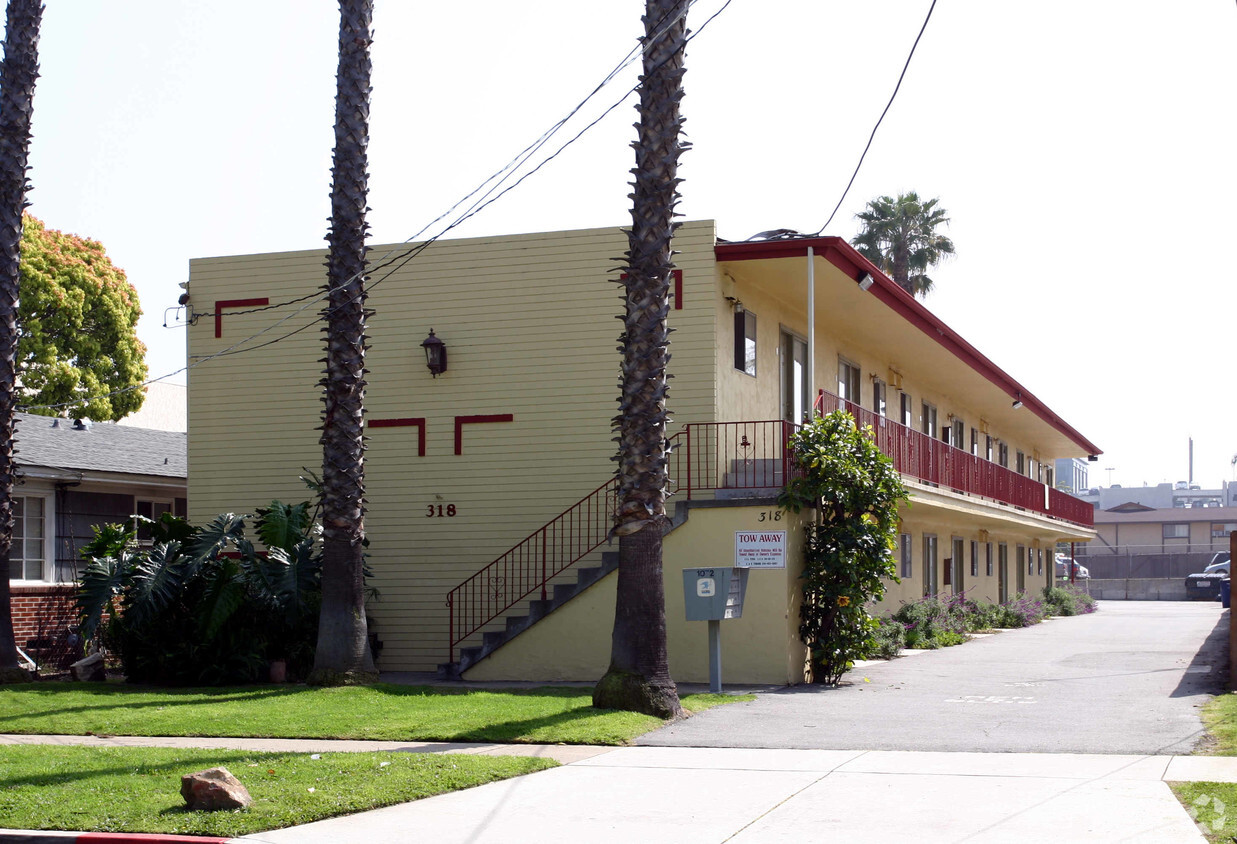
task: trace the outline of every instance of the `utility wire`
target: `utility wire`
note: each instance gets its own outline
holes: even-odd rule
[[[252,346],[240,347],[275,328],[300,313],[316,300],[328,295],[333,289],[328,288],[288,301],[241,311],[228,311],[229,316],[268,310],[303,302],[302,307],[260,331],[219,352],[203,356],[181,368],[138,384],[68,402],[20,407],[23,412],[79,406],[87,402],[126,393],[178,375],[216,358],[256,350],[283,340],[321,323],[320,318],[271,340]],[[400,255],[395,255],[397,248],[390,249],[377,265],[368,269],[364,274],[389,267],[391,268],[367,288],[371,290],[420,254],[444,235],[500,198],[557,156],[639,89],[638,82],[616,102],[532,170],[494,196],[488,197],[494,188],[488,192],[463,215],[431,238],[412,247]],[[405,240],[405,244],[419,236],[503,173],[509,173],[499,181],[499,185],[509,177],[515,161],[527,161],[525,154],[531,147],[534,153],[594,96],[665,34],[699,0],[689,0],[683,11],[665,24],[651,40],[641,40],[639,49],[633,48],[592,92],[540,138],[524,150],[514,159],[433,221]],[[731,4],[732,0],[726,1],[700,28],[685,39],[685,45],[697,36]],[[355,301],[355,296],[320,315],[325,316]],[[355,275],[339,285],[340,290],[356,279]],[[212,314],[193,314],[194,319]]]
[[[936,4],[936,0],[932,0],[931,4],[920,30],[912,46],[897,82],[889,100],[873,128],[871,133],[850,180],[825,224],[811,236],[819,236],[829,225],[840,208],[855,180],[866,156],[871,146],[876,133],[896,97],[916,49],[930,19]]]

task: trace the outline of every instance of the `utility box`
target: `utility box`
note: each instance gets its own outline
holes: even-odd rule
[[[748,568],[724,567],[719,566],[683,569],[683,575],[686,617],[687,621],[704,621],[741,618],[749,572]]]

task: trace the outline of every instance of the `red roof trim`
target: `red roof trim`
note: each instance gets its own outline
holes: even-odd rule
[[[855,280],[866,271],[876,280],[870,292],[893,310],[1006,393],[1013,399],[1020,396],[1024,406],[1053,428],[1073,441],[1090,455],[1102,454],[1101,450],[1051,410],[1046,405],[932,313],[921,303],[885,275],[841,237],[818,237],[789,240],[716,244],[715,253],[717,261],[734,261],[806,257],[808,247]]]

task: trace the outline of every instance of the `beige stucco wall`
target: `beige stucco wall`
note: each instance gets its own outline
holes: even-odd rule
[[[708,682],[707,622],[685,621],[682,569],[734,565],[736,530],[787,530],[787,568],[751,570],[742,618],[721,621],[723,683],[790,684],[803,682],[806,650],[798,640],[798,577],[802,570],[804,515],[785,514],[768,505],[693,508],[688,520],[665,538],[663,563],[668,645],[671,675],[677,682]],[[467,681],[504,680],[585,681],[598,679],[609,665],[617,573],[611,575],[526,631],[466,673]]]

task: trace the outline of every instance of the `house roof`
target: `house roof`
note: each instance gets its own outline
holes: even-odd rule
[[[1012,399],[1019,399],[1025,408],[1090,455],[1102,454],[1101,450],[1044,404],[1029,391],[990,360],[862,255],[843,238],[831,236],[798,238],[749,242],[719,242],[714,249],[718,261],[737,261],[800,257],[806,258],[808,248],[856,281],[866,272],[875,280],[871,292],[876,298],[1004,392]]]
[[[107,423],[87,423],[81,428],[75,427],[75,420],[17,413],[15,441],[16,461],[19,467],[40,466],[68,470],[106,472],[180,478],[187,477],[187,437],[186,433],[146,429]]]
[[[1162,508],[1131,511],[1127,510],[1095,510],[1095,524],[1160,523],[1209,522],[1220,523],[1237,523],[1237,507],[1195,507],[1191,508]]]

